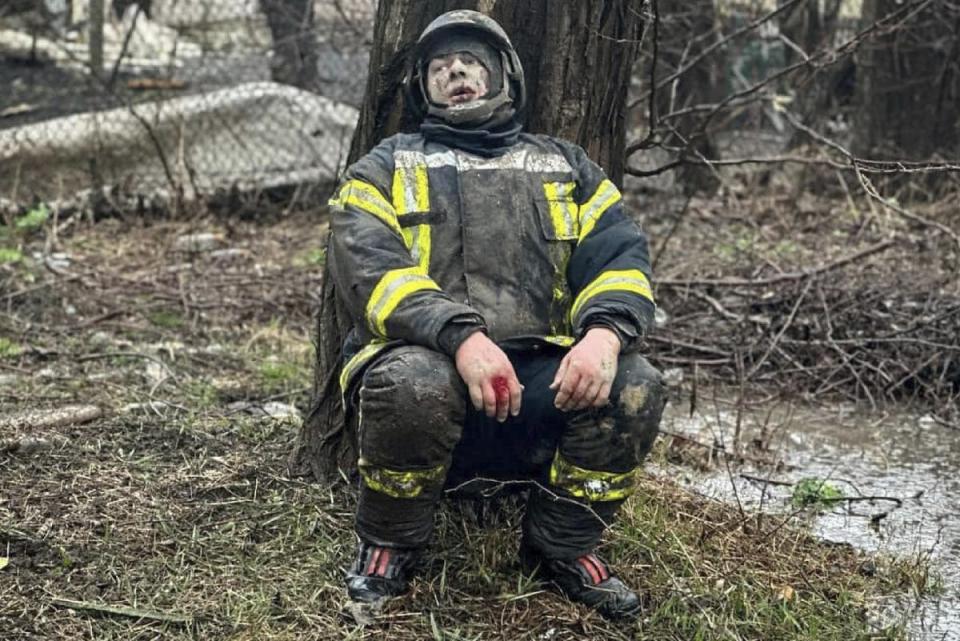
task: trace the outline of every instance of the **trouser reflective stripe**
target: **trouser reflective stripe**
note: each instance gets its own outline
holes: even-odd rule
[[[393,470],[383,467],[373,465],[361,459],[358,464],[360,473],[366,486],[371,489],[395,498],[413,498],[419,496],[425,489],[442,484],[445,474],[445,469],[443,465],[423,470]]]
[[[625,473],[619,473],[591,470],[576,466],[565,459],[558,450],[555,456],[550,470],[549,477],[550,484],[565,491],[574,497],[587,499],[592,502],[597,501],[611,501],[625,499],[634,492],[636,483],[636,470],[631,470]]]

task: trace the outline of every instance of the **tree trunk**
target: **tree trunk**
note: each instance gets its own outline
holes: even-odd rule
[[[380,140],[399,131],[414,130],[416,125],[403,110],[402,83],[405,60],[420,33],[433,18],[450,9],[476,9],[494,17],[510,35],[525,69],[528,100],[527,108],[521,116],[528,131],[564,137],[583,146],[591,157],[603,167],[614,182],[621,184],[625,165],[626,98],[633,67],[643,30],[643,0],[380,0],[365,97],[349,156],[349,163],[359,159]],[[301,430],[291,458],[291,472],[331,480],[354,471],[356,460],[354,437],[345,420],[338,385],[342,340],[349,327],[346,315],[337,302],[332,282],[325,273],[321,308],[316,329],[316,361],[313,404]]]
[[[319,85],[319,77],[316,36],[314,30],[314,19],[313,0],[260,0],[262,10],[266,17],[271,33],[275,57],[271,62],[271,75],[274,81],[315,92]]]
[[[960,18],[960,4],[955,0],[935,0],[901,26],[864,45],[857,54],[857,112],[854,130],[854,150],[858,155],[893,160],[923,160],[937,156],[955,159],[960,153]],[[874,0],[863,3],[862,18],[864,25],[868,25],[894,12],[902,13],[919,3],[897,0]]]
[[[688,64],[716,40],[717,34],[715,0],[659,0],[660,21],[657,48],[657,79],[670,75]],[[656,98],[657,111],[660,117],[697,104],[709,104],[722,99],[722,87],[719,79],[724,57],[719,51],[695,64],[672,83],[658,90]],[[702,131],[703,117],[698,115],[689,115],[676,118],[668,117],[658,123],[664,145],[687,148],[683,156],[697,161],[700,156],[710,159],[718,158],[718,153],[708,130]],[[677,178],[686,194],[713,193],[719,186],[719,180],[709,167],[698,163],[684,164],[677,171]]]

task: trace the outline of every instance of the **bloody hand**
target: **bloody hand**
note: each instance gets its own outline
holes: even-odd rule
[[[496,417],[499,422],[505,421],[508,415],[517,416],[520,411],[522,390],[513,367],[505,353],[482,332],[476,332],[467,338],[459,347],[455,357],[456,367],[468,389],[472,403],[477,410],[482,410],[490,417]]]

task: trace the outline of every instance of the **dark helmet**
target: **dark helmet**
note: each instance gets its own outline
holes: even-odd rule
[[[409,62],[404,80],[404,92],[408,106],[420,120],[427,115],[434,115],[452,124],[481,123],[489,119],[499,108],[512,102],[515,111],[520,111],[525,103],[526,95],[523,70],[518,56],[505,31],[495,20],[479,12],[470,10],[457,10],[444,13],[435,19],[424,29],[417,42]],[[454,34],[475,35],[500,53],[503,77],[499,83],[492,83],[494,89],[500,88],[496,94],[453,109],[430,102],[427,88],[425,68],[429,60],[425,58],[443,37]]]

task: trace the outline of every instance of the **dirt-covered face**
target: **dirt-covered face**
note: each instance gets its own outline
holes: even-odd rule
[[[427,71],[427,86],[431,102],[442,105],[451,106],[465,104],[481,98],[487,94],[490,80],[488,69],[472,54],[465,52],[457,52],[431,59]]]

